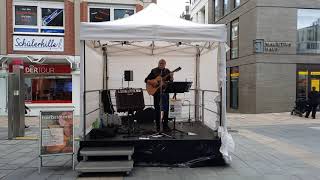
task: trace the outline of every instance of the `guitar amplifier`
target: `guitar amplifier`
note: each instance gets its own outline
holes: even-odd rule
[[[120,89],[116,90],[115,94],[116,98],[116,104],[117,112],[121,112],[136,111],[143,110],[145,106],[144,101],[143,91],[141,88],[137,89],[131,89],[127,88],[129,89]]]

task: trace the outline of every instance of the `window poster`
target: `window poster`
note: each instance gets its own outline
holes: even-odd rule
[[[90,22],[99,22],[110,21],[110,9],[104,8],[90,8]]]
[[[37,7],[35,6],[15,6],[15,25],[35,26],[37,26]]]
[[[73,153],[73,111],[42,111],[41,114],[41,142],[40,146],[41,148],[41,155],[52,154],[56,154]]]
[[[42,8],[42,25],[45,26],[52,26],[63,27],[63,9],[51,8]]]
[[[115,9],[114,12],[114,20],[125,18],[130,16],[134,14],[134,10],[130,9]]]

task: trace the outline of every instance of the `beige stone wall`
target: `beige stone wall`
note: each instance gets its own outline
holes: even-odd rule
[[[276,63],[278,64],[264,63],[257,63],[256,85],[256,112],[259,113],[282,112],[290,111],[293,108],[296,95],[296,64],[282,64]]]

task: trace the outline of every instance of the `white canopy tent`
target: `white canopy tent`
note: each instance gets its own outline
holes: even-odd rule
[[[182,42],[226,42],[226,29],[225,25],[200,24],[178,18],[172,17],[165,11],[160,8],[155,4],[150,4],[147,8],[133,15],[126,18],[110,22],[92,23],[81,23],[81,40],[102,40],[102,39],[110,41],[159,41]]]
[[[222,129],[226,131],[226,89],[226,52],[227,48],[226,43],[227,32],[226,25],[199,24],[170,16],[155,4],[151,4],[145,9],[129,17],[123,19],[110,22],[92,23],[82,23],[80,29],[81,51],[81,121],[83,125],[84,135],[91,122],[85,119],[94,119],[99,115],[88,114],[86,109],[92,105],[91,109],[95,109],[93,106],[98,97],[93,97],[87,94],[90,90],[112,88],[120,88],[122,71],[130,69],[134,71],[134,80],[132,87],[144,87],[144,79],[153,67],[156,66],[158,60],[162,58],[167,59],[167,64],[171,70],[180,65],[186,71],[175,74],[175,80],[181,81],[188,80],[192,80],[194,89],[195,119],[200,121],[200,91],[205,90],[213,91],[221,93],[221,110],[219,107],[212,105],[216,112],[220,111],[220,116],[211,116],[204,112],[201,115],[206,125],[213,129]]]

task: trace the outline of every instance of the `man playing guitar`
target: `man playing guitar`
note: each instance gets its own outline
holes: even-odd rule
[[[155,92],[155,93],[150,94],[154,96],[154,105],[156,116],[156,126],[158,133],[160,130],[160,122],[161,114],[160,116],[161,109],[164,113],[163,114],[163,122],[162,120],[163,126],[163,130],[165,131],[169,131],[170,129],[168,125],[169,102],[169,94],[167,93],[162,93],[162,98],[161,96],[162,102],[162,106],[160,110],[160,91],[161,87],[160,86],[162,86],[162,92],[164,89],[163,85],[164,83],[169,81],[173,81],[173,74],[169,69],[165,68],[166,66],[166,61],[162,58],[158,63],[158,67],[155,68],[151,70],[150,74],[145,78],[145,83],[147,83],[147,86],[156,87],[158,87]],[[159,76],[163,77],[162,82],[157,80],[158,75]]]

